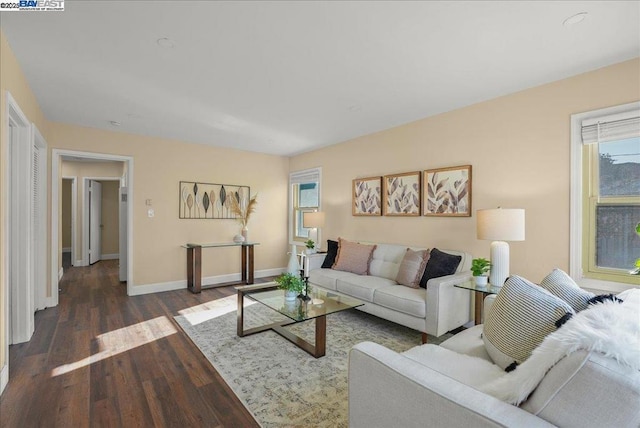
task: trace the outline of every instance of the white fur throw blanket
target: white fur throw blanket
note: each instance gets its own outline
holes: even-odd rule
[[[640,371],[640,289],[631,289],[618,296],[625,301],[620,303],[608,301],[593,305],[575,315],[554,333],[548,335],[542,343],[532,352],[531,356],[513,371],[504,375],[481,388],[485,392],[503,401],[516,405],[524,401],[537,386],[549,369],[564,357],[577,350],[597,351],[616,360],[621,364]]]

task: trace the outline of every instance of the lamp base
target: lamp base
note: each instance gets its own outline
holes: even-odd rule
[[[489,280],[492,285],[498,286],[502,286],[508,277],[509,275],[509,246],[507,242],[501,241],[493,241],[491,244],[490,254],[492,266],[490,272],[490,276]]]

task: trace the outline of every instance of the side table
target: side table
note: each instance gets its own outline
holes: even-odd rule
[[[481,286],[475,284],[475,280],[470,280],[459,284],[454,285],[455,287],[470,290],[475,292],[475,319],[474,321],[476,325],[482,323],[482,306],[485,295],[498,294],[502,287],[489,284]]]

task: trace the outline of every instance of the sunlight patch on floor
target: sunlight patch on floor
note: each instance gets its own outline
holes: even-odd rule
[[[149,343],[176,333],[177,331],[172,322],[166,316],[161,316],[156,318],[96,336],[100,352],[73,363],[62,365],[52,370],[51,377],[62,375],[91,364]]]
[[[211,301],[179,311],[179,314],[184,316],[185,319],[193,326],[224,315],[237,310],[237,295],[232,295],[224,298]],[[245,307],[249,306],[257,302],[245,300]]]

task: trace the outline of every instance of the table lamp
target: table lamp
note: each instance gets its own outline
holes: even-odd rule
[[[325,217],[325,212],[303,212],[303,227],[309,229],[309,237],[313,242],[317,244],[318,236],[318,228],[324,227]],[[315,247],[319,249],[319,244]]]
[[[483,240],[492,240],[490,256],[492,265],[490,272],[490,284],[498,286],[502,286],[509,275],[509,247],[508,243],[503,241],[523,241],[525,238],[525,213],[524,209],[506,209],[498,208],[496,209],[486,209],[477,211],[477,238]]]

